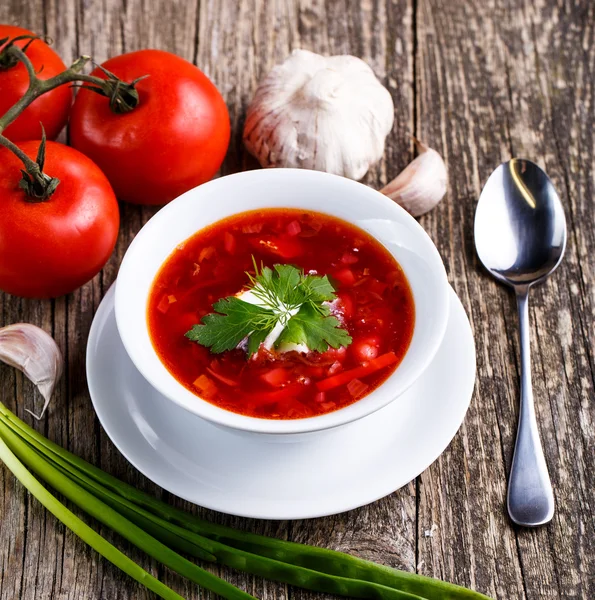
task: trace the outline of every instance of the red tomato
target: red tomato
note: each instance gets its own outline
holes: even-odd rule
[[[54,142],[47,142],[44,173],[61,180],[56,190],[47,201],[28,202],[26,193],[19,188],[22,164],[14,154],[5,148],[0,148],[0,280],[0,289],[15,295],[42,298],[55,297],[71,292],[89,280],[102,268],[114,248],[118,232],[119,216],[117,201],[106,177],[92,161],[74,149]],[[31,158],[35,158],[39,144],[36,140],[19,143],[20,148]]]
[[[144,75],[148,76],[136,85],[140,100],[138,106],[126,114],[116,114],[110,109],[108,98],[82,88],[76,97],[70,122],[70,141],[73,146],[88,156],[104,171],[120,199],[139,204],[164,204],[186,191],[211,179],[220,167],[228,147],[230,132],[229,116],[224,100],[212,82],[195,66],[174,54],[157,50],[143,50],[114,57],[102,65],[124,81],[129,82]],[[104,73],[97,69],[92,74],[105,79]]]
[[[66,124],[72,101],[72,89],[67,85],[63,85],[39,97],[3,132],[5,136],[14,141],[41,139],[42,130],[39,123],[43,124],[48,139],[54,139]],[[29,79],[25,66],[20,62],[14,66],[7,69],[0,69],[0,115],[5,114],[25,93],[29,85]],[[43,80],[48,79],[66,70],[66,66],[57,53],[41,40],[35,40],[29,46],[26,52],[34,67],[38,77]],[[22,35],[33,35],[30,31],[12,25],[0,25],[0,39],[8,38],[12,39]],[[22,40],[15,43],[21,48],[27,44],[28,40]],[[2,43],[0,50],[6,45]]]
[[[366,362],[376,358],[378,356],[380,345],[380,338],[375,335],[357,339],[353,341],[350,347],[350,351],[358,362]]]

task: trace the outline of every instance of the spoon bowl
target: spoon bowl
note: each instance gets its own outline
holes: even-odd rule
[[[510,286],[535,284],[542,281],[555,270],[562,260],[566,243],[566,224],[563,209],[557,193],[547,174],[533,162],[521,159],[512,159],[496,168],[490,176],[482,191],[475,215],[475,241],[477,252],[482,263],[493,276]]]
[[[511,518],[517,524],[530,527],[541,525],[550,521],[554,512],[553,492],[538,432],[532,392],[531,373],[528,295],[530,287],[545,280],[560,264],[565,250],[567,234],[565,216],[559,197],[546,173],[533,162],[522,159],[511,159],[494,170],[484,187],[477,206],[475,220],[475,243],[479,258],[488,271],[497,279],[515,289],[519,316],[521,372],[519,423],[508,488],[508,511]]]

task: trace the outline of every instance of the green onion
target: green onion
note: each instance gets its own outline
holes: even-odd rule
[[[35,472],[54,488],[88,514],[113,530],[154,558],[171,569],[201,586],[214,592],[229,600],[253,600],[252,596],[199,567],[176,553],[81,487],[57,470],[49,461],[44,459],[23,440],[7,427],[4,421],[0,423],[0,435],[8,447]]]
[[[162,519],[154,514],[148,512],[105,488],[79,472],[67,471],[59,457],[55,457],[56,467],[83,487],[163,542],[178,550],[184,551],[201,559],[205,553],[211,553],[217,562],[252,574],[317,591],[326,591],[346,596],[363,598],[380,597],[390,600],[424,600],[422,597],[388,587],[369,582],[340,577],[285,563],[230,547],[216,541],[208,539]],[[32,451],[37,452],[33,444]]]
[[[152,576],[133,561],[108,542],[76,516],[41,485],[17,458],[0,436],[0,458],[7,467],[32,495],[59,520],[85,542],[117,567],[140,583],[166,600],[184,600],[181,596]]]
[[[210,523],[176,509],[118,480],[48,440],[20,420],[0,403],[0,435],[5,436],[7,427],[22,442],[18,449],[24,462],[55,488],[57,474],[62,478],[57,483],[64,487],[66,480],[77,492],[74,497],[84,493],[123,518],[129,525],[149,534],[166,546],[205,560],[213,560],[242,571],[313,590],[363,598],[380,598],[390,600],[489,600],[486,596],[445,582],[375,564],[343,553],[257,535]],[[87,506],[79,504],[88,513]],[[126,537],[126,531],[119,532]]]

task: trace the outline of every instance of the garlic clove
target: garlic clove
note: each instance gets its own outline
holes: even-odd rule
[[[37,387],[44,399],[44,403],[41,413],[37,415],[28,409],[24,409],[38,420],[42,418],[48,405],[56,384],[63,371],[63,357],[54,339],[42,329],[34,325],[26,323],[18,323],[0,328],[0,361],[18,369],[24,373]]]
[[[359,180],[383,155],[385,139],[392,128],[394,117],[394,107],[391,95],[379,81],[370,67],[361,59],[351,56],[323,56],[304,50],[295,50],[284,62],[274,67],[259,85],[247,112],[243,138],[247,150],[256,157],[263,167],[287,167],[320,170]]]
[[[414,138],[415,144],[419,154],[398,176],[384,187],[381,192],[393,200],[408,211],[414,217],[421,216],[436,206],[444,196],[447,189],[447,171],[445,163],[439,153]]]

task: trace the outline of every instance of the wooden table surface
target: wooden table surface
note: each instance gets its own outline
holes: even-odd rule
[[[595,598],[595,403],[594,399],[595,235],[594,185],[595,159],[595,2],[554,0],[273,0],[83,0],[3,0],[0,4],[0,22],[18,24],[50,36],[66,62],[81,54],[91,54],[96,60],[148,46],[172,51],[194,62],[212,78],[227,100],[233,125],[232,141],[223,174],[256,166],[242,148],[241,133],[246,108],[260,78],[295,47],[329,54],[350,53],[365,59],[394,96],[396,118],[383,161],[366,176],[365,183],[377,188],[395,175],[413,158],[411,134],[440,150],[449,167],[449,193],[439,207],[420,220],[443,256],[450,280],[469,315],[477,347],[478,376],[474,396],[463,426],[439,460],[406,487],[369,506],[329,518],[291,522],[255,522],[186,506],[138,474],[114,448],[95,418],[85,381],[85,345],[93,316],[131,239],[154,210],[122,205],[122,227],[116,251],[102,273],[76,293],[49,302],[0,297],[0,323],[30,321],[52,332],[65,355],[67,368],[47,417],[35,426],[50,438],[111,473],[157,495],[217,521],[285,538],[336,548],[391,565],[466,585],[499,599]],[[481,270],[473,248],[473,218],[478,194],[493,167],[514,155],[533,159],[546,169],[561,195],[570,232],[565,260],[553,278],[532,294],[533,377],[538,419],[558,505],[551,524],[533,531],[513,527],[505,512],[506,481],[512,454],[517,415],[519,362],[514,298]],[[0,469],[0,600],[82,599],[143,599],[151,596],[58,524],[4,467]],[[5,365],[0,368],[0,399],[31,423],[23,407],[42,404],[29,381]],[[226,571],[227,578],[260,598],[314,599],[315,595]],[[187,598],[202,598],[202,592],[148,559],[118,538],[118,546]]]

